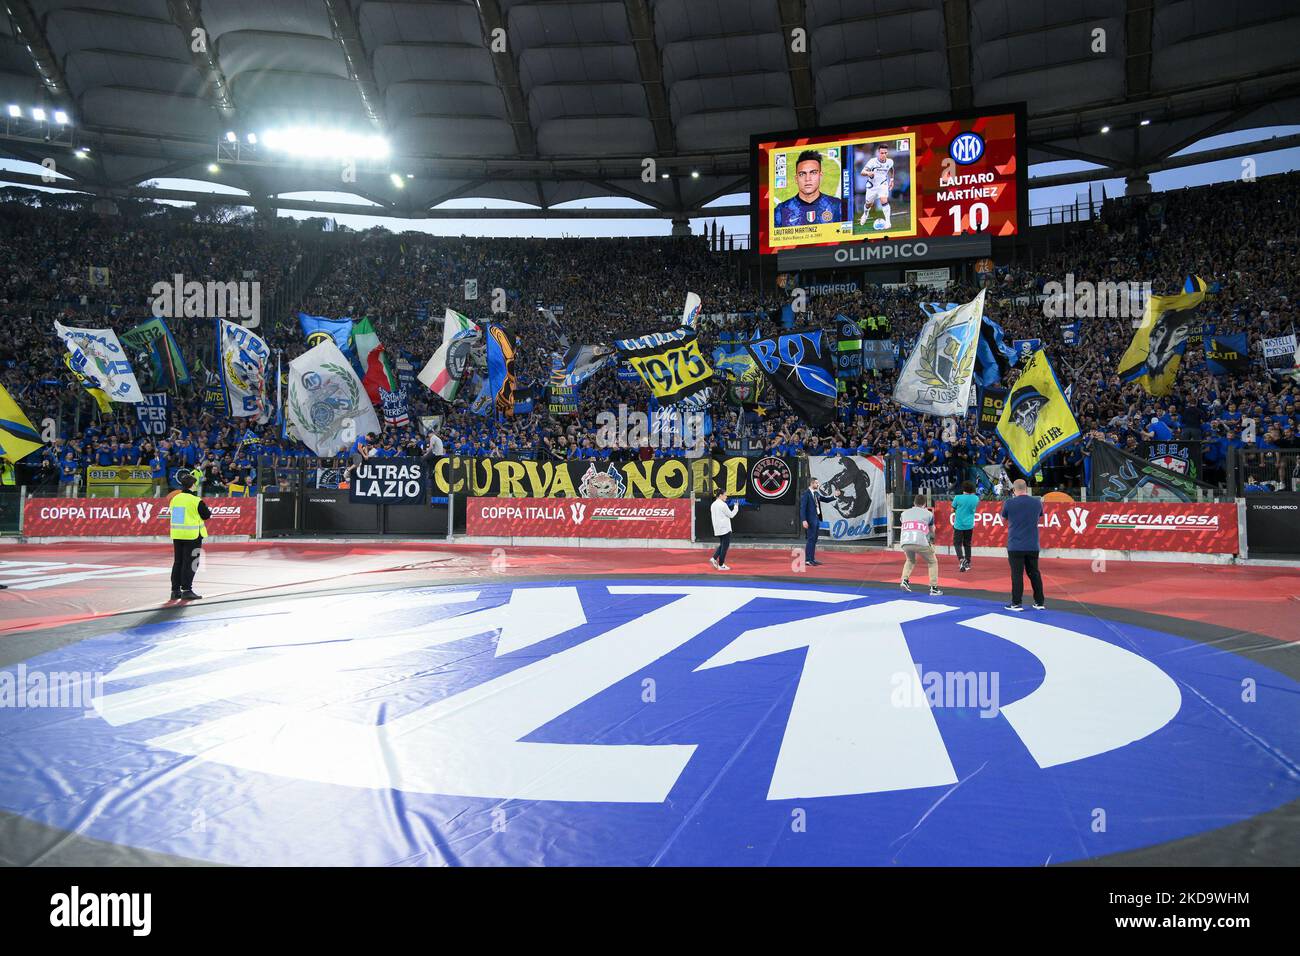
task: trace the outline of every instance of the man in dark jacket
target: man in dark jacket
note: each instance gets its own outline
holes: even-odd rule
[[[822,562],[815,560],[815,553],[821,521],[821,504],[824,499],[819,490],[820,484],[818,478],[812,478],[800,501],[800,519],[806,534],[805,563],[811,566],[819,566]],[[838,488],[832,497],[839,494]]]

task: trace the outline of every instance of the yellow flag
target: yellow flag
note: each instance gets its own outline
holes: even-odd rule
[[[90,384],[87,377],[73,368],[71,352],[65,352],[64,359],[65,364],[76,379],[89,393],[95,401],[101,413],[106,414],[111,413],[111,400],[103,390]]]
[[[1118,373],[1123,381],[1137,381],[1151,395],[1161,397],[1170,394],[1185,350],[1187,338],[1196,318],[1196,309],[1206,296],[1206,283],[1198,277],[1188,277],[1183,292],[1172,296],[1149,296],[1142,320],[1119,364]]]
[[[1037,472],[1042,462],[1054,452],[1079,438],[1080,430],[1044,350],[1035,352],[1006,398],[996,430],[1018,467],[1027,475]]]
[[[0,457],[15,463],[42,446],[43,443],[28,419],[3,386],[0,386]]]

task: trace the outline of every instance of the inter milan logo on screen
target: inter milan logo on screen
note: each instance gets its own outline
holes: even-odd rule
[[[953,160],[962,165],[967,165],[976,162],[983,156],[985,147],[984,140],[975,132],[963,132],[953,139],[949,147],[949,153]]]

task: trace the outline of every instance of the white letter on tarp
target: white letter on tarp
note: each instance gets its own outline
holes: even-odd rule
[[[895,706],[899,674],[915,682],[908,696],[913,701],[926,703],[900,624],[953,610],[948,606],[900,600],[749,630],[696,669],[703,670],[806,647],[807,653],[768,793],[768,800],[869,793],[954,784],[958,780],[929,706]]]

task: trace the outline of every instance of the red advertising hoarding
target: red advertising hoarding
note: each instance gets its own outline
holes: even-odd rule
[[[170,537],[170,506],[167,499],[151,498],[99,498],[93,499],[37,498],[26,501],[23,534],[29,537],[112,536]],[[242,535],[253,536],[256,532],[256,498],[204,498],[213,515],[205,522],[209,536]]]
[[[1039,524],[1040,548],[1082,550],[1098,549],[1155,552],[1185,552],[1209,554],[1235,554],[1238,549],[1238,529],[1235,503],[1050,502],[1044,504],[1044,512]],[[1006,547],[1007,531],[999,502],[981,502],[977,510],[972,545],[976,547]],[[951,544],[952,510],[949,501],[935,503],[936,544]]]
[[[689,539],[691,530],[691,502],[683,499],[625,499],[587,498],[565,499],[527,498],[469,498],[466,511],[466,531],[468,535],[606,538]]]

